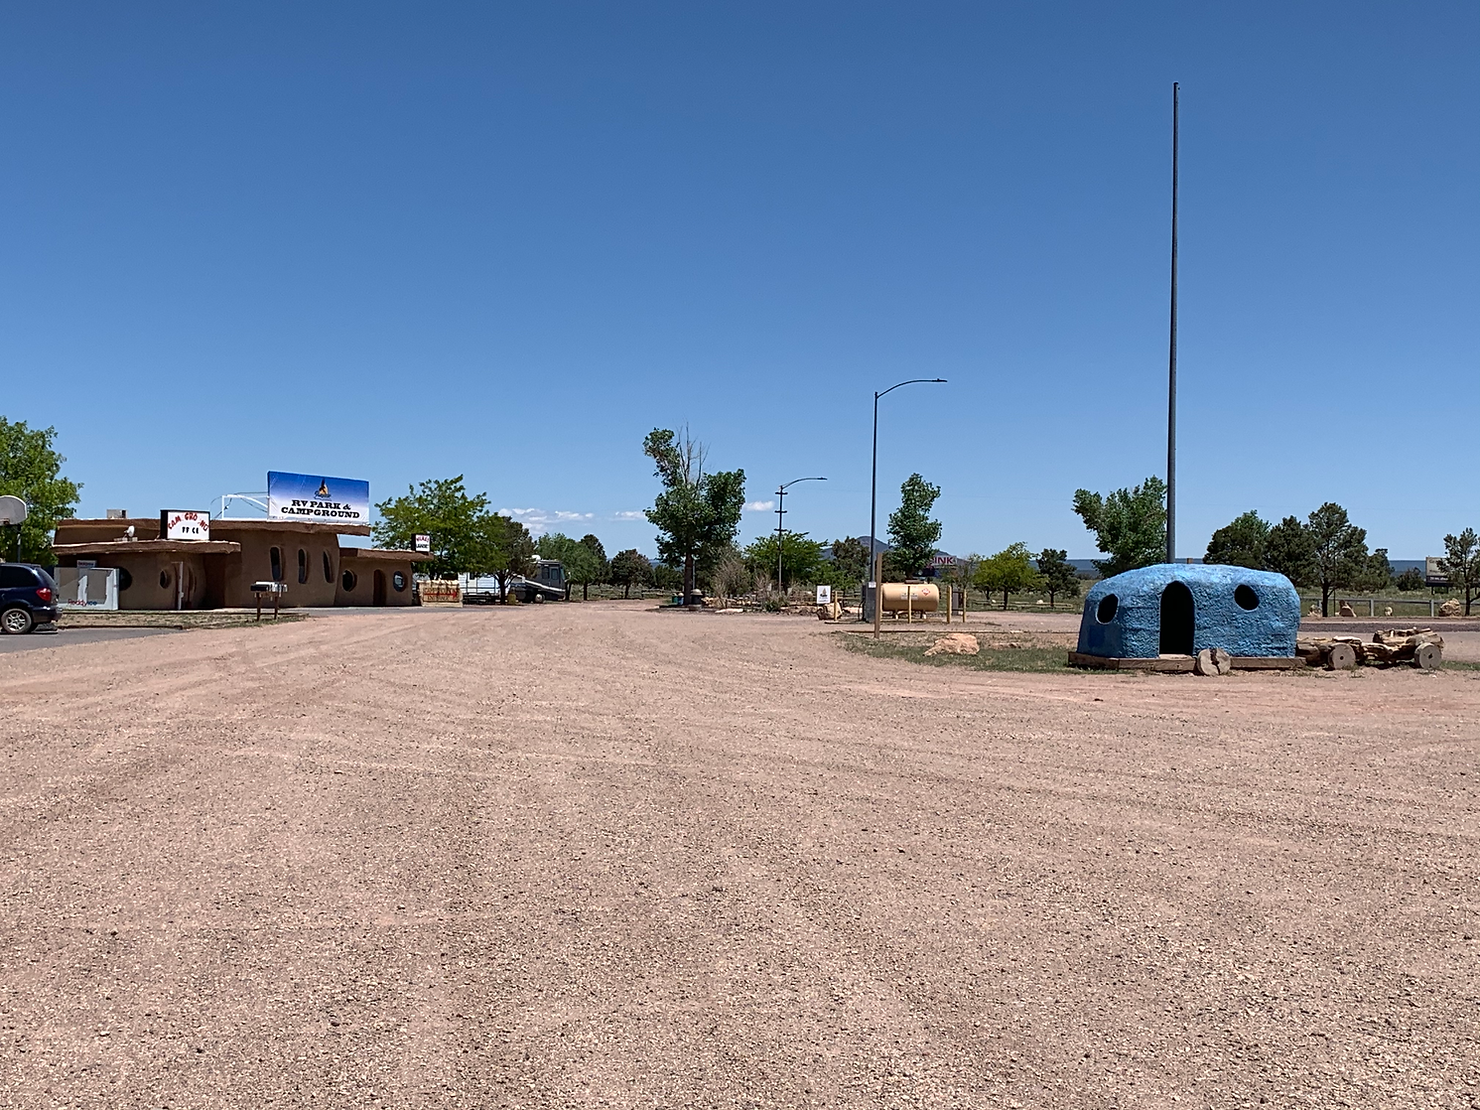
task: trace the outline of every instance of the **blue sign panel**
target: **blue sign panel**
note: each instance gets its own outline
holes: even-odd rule
[[[281,472],[268,472],[268,519],[363,525],[369,525],[370,502],[368,481]]]

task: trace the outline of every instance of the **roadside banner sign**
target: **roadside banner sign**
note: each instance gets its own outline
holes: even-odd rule
[[[416,534],[414,548],[419,553],[430,553],[431,547],[429,534]]]
[[[831,604],[831,589],[830,585],[818,585],[816,588],[816,604],[820,606]]]
[[[269,471],[268,476],[268,519],[368,525],[370,513],[369,482],[361,480]]]
[[[210,541],[210,516],[208,511],[172,510],[162,510],[161,515],[161,538],[168,540],[194,542]]]

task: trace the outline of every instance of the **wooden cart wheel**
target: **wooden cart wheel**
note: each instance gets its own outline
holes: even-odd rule
[[[1212,653],[1212,660],[1218,675],[1229,675],[1233,668],[1232,655],[1223,648],[1213,648]]]
[[[1414,655],[1414,665],[1422,670],[1431,670],[1436,669],[1442,664],[1442,650],[1434,643],[1421,643],[1416,647]]]
[[[1355,649],[1349,644],[1341,643],[1335,643],[1331,647],[1327,660],[1327,667],[1332,670],[1354,670],[1357,665],[1357,657]]]

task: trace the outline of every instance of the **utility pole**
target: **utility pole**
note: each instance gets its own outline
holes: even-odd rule
[[[806,481],[826,481],[827,477],[808,477],[796,479],[780,485],[777,490],[778,542],[778,575],[777,584],[778,592],[782,589],[783,551],[784,535],[784,497],[789,486]]]
[[[1172,186],[1169,375],[1168,408],[1166,541],[1166,562],[1176,563],[1176,447],[1177,377],[1178,191],[1179,83],[1173,84]]]

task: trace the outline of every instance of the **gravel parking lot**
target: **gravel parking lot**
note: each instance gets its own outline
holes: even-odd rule
[[[333,615],[272,627],[198,631],[8,655],[0,668],[0,897],[0,1107],[993,1107],[1480,1106],[1480,671],[1192,676],[979,673],[848,654],[815,620],[657,613],[636,602]]]

